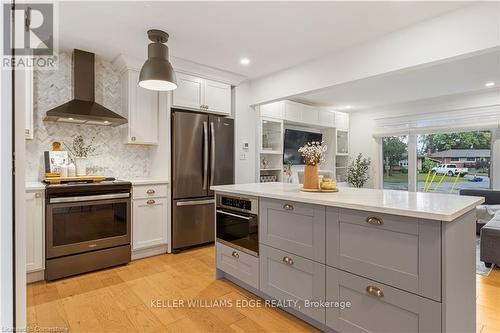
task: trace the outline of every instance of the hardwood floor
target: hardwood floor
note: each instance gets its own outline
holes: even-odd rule
[[[28,325],[32,327],[55,327],[66,328],[73,332],[286,332],[318,332],[316,329],[281,310],[263,307],[213,307],[209,308],[181,306],[176,308],[174,304],[166,304],[167,300],[200,300],[206,302],[224,303],[254,300],[259,298],[227,281],[214,279],[214,247],[210,246],[172,255],[162,255],[134,261],[128,265],[82,275],[53,282],[39,282],[28,285]],[[477,276],[477,333],[500,333],[500,269],[494,269],[488,277]]]

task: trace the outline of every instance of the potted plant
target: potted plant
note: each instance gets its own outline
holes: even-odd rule
[[[318,178],[318,165],[324,161],[324,157],[327,150],[327,146],[322,142],[309,142],[303,146],[298,149],[298,151],[303,157],[305,162],[304,175],[304,180],[303,187],[306,189],[319,189]]]
[[[368,171],[371,161],[369,158],[364,158],[362,154],[360,153],[355,160],[352,161],[347,170],[347,182],[352,186],[359,188],[363,187],[368,179]]]
[[[76,167],[76,176],[86,176],[87,159],[95,150],[93,144],[95,137],[92,137],[89,144],[87,145],[82,135],[76,135],[73,139],[71,146],[64,144],[72,156]]]

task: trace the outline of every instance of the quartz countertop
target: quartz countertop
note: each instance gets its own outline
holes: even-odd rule
[[[25,184],[25,190],[30,191],[41,190],[45,190],[46,184],[42,182],[38,181],[27,181]]]
[[[218,192],[293,201],[320,205],[390,214],[448,222],[454,220],[484,202],[484,197],[461,196],[452,194],[430,193],[399,191],[395,190],[363,189],[344,187],[339,188],[339,192],[333,193],[313,193],[300,191],[300,186],[296,184],[280,183],[253,183],[249,184],[240,184],[212,186],[211,189]]]
[[[128,179],[132,184],[133,185],[146,185],[167,184],[169,183],[168,180],[164,179]]]

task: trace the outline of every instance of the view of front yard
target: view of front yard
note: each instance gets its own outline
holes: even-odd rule
[[[417,136],[417,191],[449,193],[457,193],[462,189],[489,188],[490,184],[489,172],[490,164],[490,149],[491,133],[487,131],[478,131],[474,132],[467,132],[447,134],[430,134]],[[383,184],[385,189],[408,190],[408,136],[403,136],[384,137],[383,142],[384,173]],[[463,173],[458,177],[450,175],[457,173]]]

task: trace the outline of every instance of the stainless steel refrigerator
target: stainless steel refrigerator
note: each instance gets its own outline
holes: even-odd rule
[[[214,193],[210,189],[211,185],[234,184],[234,120],[218,116],[172,109],[172,119],[171,123],[172,143],[172,248],[175,253],[183,248],[215,241],[214,203]]]

